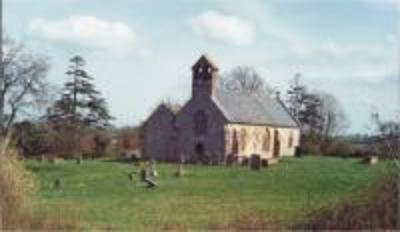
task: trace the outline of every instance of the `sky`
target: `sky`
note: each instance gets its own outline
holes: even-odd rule
[[[94,76],[96,85],[106,98],[117,126],[133,126],[143,121],[161,101],[169,100],[184,103],[190,96],[191,66],[203,53],[207,53],[219,68],[222,75],[238,65],[253,66],[270,86],[285,92],[295,73],[301,73],[301,81],[311,89],[333,94],[342,104],[350,123],[347,133],[364,133],[370,130],[370,113],[378,110],[384,119],[394,119],[398,114],[400,106],[399,24],[400,0],[245,0],[112,0],[3,0],[4,33],[23,43],[36,54],[48,56],[52,65],[47,78],[60,87],[66,80],[65,71],[70,57],[78,54],[86,58],[88,71]]]

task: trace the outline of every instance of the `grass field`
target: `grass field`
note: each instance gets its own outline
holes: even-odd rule
[[[312,210],[335,203],[347,198],[361,199],[369,185],[373,184],[388,167],[388,162],[380,162],[375,166],[367,166],[354,159],[346,159],[309,156],[300,159],[292,158],[284,159],[277,165],[258,172],[239,167],[185,166],[186,176],[179,178],[172,176],[177,169],[176,165],[166,164],[157,164],[159,176],[156,180],[160,186],[154,189],[146,189],[141,182],[130,182],[127,173],[138,168],[127,163],[108,161],[84,161],[81,166],[72,161],[64,161],[58,164],[42,163],[35,161],[28,161],[27,166],[34,174],[39,189],[37,197],[38,211],[48,210],[63,217],[73,217],[86,222],[86,226],[103,228],[128,229],[140,228],[145,229],[190,228],[194,229],[239,227],[248,224],[272,224],[286,227],[301,222],[306,214]],[[56,178],[62,178],[61,189],[55,189],[53,185]]]

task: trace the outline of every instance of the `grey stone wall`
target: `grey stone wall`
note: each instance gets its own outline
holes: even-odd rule
[[[161,161],[176,161],[176,155],[174,149],[174,129],[173,125],[175,120],[174,115],[165,105],[161,104],[151,115],[146,122],[143,128],[144,132],[144,153],[145,157]]]
[[[178,130],[178,149],[180,153],[184,155],[187,160],[193,161],[197,159],[196,146],[201,143],[204,148],[204,152],[210,156],[215,161],[221,159],[224,153],[225,144],[224,143],[224,130],[225,118],[215,104],[210,98],[203,95],[203,97],[193,97],[181,110],[178,114],[176,120]],[[204,136],[197,136],[195,133],[194,116],[196,112],[200,111],[201,110],[207,115],[207,134]]]

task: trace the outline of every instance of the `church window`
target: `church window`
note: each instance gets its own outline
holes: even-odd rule
[[[240,131],[240,139],[241,151],[244,151],[245,150],[247,141],[246,142],[247,136],[247,134],[246,129],[242,128]]]
[[[197,111],[194,115],[194,123],[195,135],[206,135],[207,133],[207,117],[204,111]]]
[[[269,151],[270,149],[270,140],[271,138],[269,129],[267,127],[266,132],[264,135],[263,144],[263,150],[265,151]]]
[[[288,139],[288,147],[291,148],[293,147],[293,134],[291,131]]]
[[[239,150],[239,144],[237,136],[237,131],[235,130],[233,130],[232,139],[232,153],[234,154],[238,154]]]

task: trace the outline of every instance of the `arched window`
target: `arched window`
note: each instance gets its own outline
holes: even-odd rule
[[[273,149],[273,157],[279,157],[280,155],[281,147],[279,131],[276,129],[275,128],[274,135],[274,139],[273,137],[274,142]]]
[[[199,135],[198,136],[202,135],[206,135],[207,133],[207,117],[204,111],[197,111],[194,115],[194,127],[195,135]]]
[[[291,148],[293,147],[293,132],[290,132],[288,140],[288,147]]]
[[[269,129],[267,127],[266,132],[264,135],[263,144],[263,150],[265,151],[269,151],[270,149],[270,143],[271,137]]]
[[[239,150],[239,144],[237,136],[237,131],[235,130],[233,130],[232,139],[232,153],[234,154],[238,154]]]
[[[247,142],[247,134],[246,129],[242,128],[240,131],[240,143],[241,149],[239,150],[243,151],[245,150]]]

